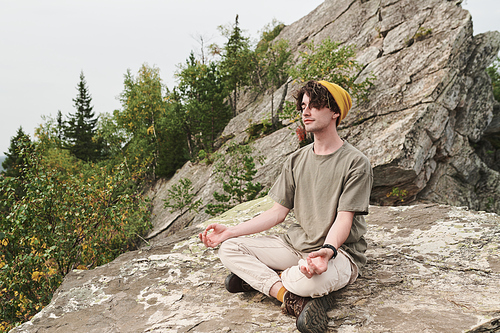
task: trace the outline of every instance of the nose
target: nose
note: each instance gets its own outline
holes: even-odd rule
[[[307,105],[303,105],[305,106],[302,108],[302,115],[309,115],[311,110],[308,104]]]

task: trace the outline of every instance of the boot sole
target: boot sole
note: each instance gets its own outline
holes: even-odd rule
[[[329,318],[328,320],[327,312],[333,305],[333,299],[332,295],[328,295],[320,298],[315,298],[308,302],[297,319],[296,324],[298,330],[302,333],[321,333],[326,332]]]

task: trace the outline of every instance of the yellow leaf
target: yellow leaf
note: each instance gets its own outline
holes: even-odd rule
[[[33,281],[37,281],[38,282],[43,275],[44,274],[38,271],[34,271],[32,274],[32,279]]]
[[[154,126],[152,125],[147,129],[147,133],[148,135],[154,133]]]

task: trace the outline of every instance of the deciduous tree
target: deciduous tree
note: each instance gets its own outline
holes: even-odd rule
[[[130,179],[121,165],[109,173],[105,167],[97,167],[89,163],[83,165],[84,170],[74,174],[66,172],[62,169],[55,169],[43,159],[48,155],[38,150],[40,146],[26,145],[20,149],[27,181],[21,182],[15,177],[0,177],[0,207],[9,207],[8,214],[0,214],[0,327],[7,330],[15,325],[28,320],[50,301],[52,294],[59,285],[66,274],[74,268],[86,269],[107,263],[124,251],[137,248],[139,236],[150,227],[148,207],[138,192],[130,188]],[[18,199],[14,194],[18,185],[23,187],[25,195]]]

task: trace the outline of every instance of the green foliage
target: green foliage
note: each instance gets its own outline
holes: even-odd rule
[[[148,205],[144,201],[121,166],[109,172],[103,167],[82,163],[83,168],[77,173],[67,172],[63,168],[53,169],[47,159],[48,154],[40,151],[41,145],[24,144],[19,150],[24,162],[22,169],[26,180],[16,177],[0,177],[0,206],[3,213],[0,218],[0,324],[3,329],[11,328],[15,325],[28,320],[50,301],[52,294],[59,285],[66,274],[74,268],[86,269],[107,263],[124,251],[137,248],[138,237],[150,228]],[[25,195],[21,198],[15,195],[16,189],[19,185],[23,188]]]
[[[397,187],[393,187],[390,193],[389,191],[386,195],[387,198],[394,197],[403,203],[408,195],[408,191],[404,189],[400,189]]]
[[[273,18],[272,22],[266,25],[261,32],[260,40],[257,44],[255,50],[256,54],[262,54],[266,52],[274,39],[278,36],[285,26],[285,24],[274,19]]]
[[[432,34],[432,29],[430,28],[419,27],[419,28],[417,31],[414,36],[414,40],[416,41],[420,41],[425,39]]]
[[[164,114],[165,110],[163,98],[163,89],[158,68],[152,68],[144,64],[139,70],[138,74],[135,78],[129,69],[125,75],[124,90],[120,97],[122,105],[122,110],[115,110],[114,115],[118,125],[126,131],[130,138],[127,144],[126,155],[132,168],[147,169],[155,178],[155,174],[159,152],[159,146],[157,137],[158,127],[158,119]]]
[[[495,99],[500,102],[500,58],[497,56],[495,60],[491,66],[486,69],[486,70],[492,81],[493,93]]]
[[[279,111],[282,109],[286,92],[283,95],[275,113],[274,96],[275,91],[287,82],[289,69],[292,65],[291,52],[288,40],[274,40],[284,27],[283,23],[273,20],[273,22],[265,27],[261,33],[261,38],[254,51],[254,57],[255,67],[251,74],[256,88],[261,92],[271,91],[271,123],[273,131],[279,129]]]
[[[237,14],[234,25],[230,28],[218,27],[221,31],[228,39],[223,48],[221,56],[220,69],[227,87],[231,92],[228,96],[233,116],[237,116],[237,104],[242,88],[250,83],[250,74],[254,67],[254,63],[252,60],[252,55],[249,38],[244,36],[239,26],[238,16]]]
[[[299,121],[301,121],[301,116],[299,112],[297,112],[296,104],[290,101],[286,101],[285,100],[283,109],[281,114],[280,115],[280,119],[284,120],[286,119],[293,123]]]
[[[336,83],[348,91],[353,98],[365,100],[369,89],[373,85],[374,77],[370,77],[359,83],[355,82],[357,75],[363,66],[354,60],[355,54],[354,45],[342,46],[338,43],[326,38],[318,46],[312,41],[306,45],[306,50],[300,53],[300,59],[298,65],[290,69],[290,74],[293,79],[302,82],[313,80],[324,80]]]
[[[134,170],[143,170],[153,178],[160,176],[167,176],[171,174],[186,161],[185,151],[186,147],[184,131],[182,126],[183,122],[183,116],[179,109],[179,104],[177,99],[166,91],[161,81],[158,68],[143,65],[135,78],[128,69],[125,76],[124,85],[124,90],[121,95],[122,110],[114,110],[112,121],[108,119],[107,128],[119,128],[124,131],[115,136],[106,136],[120,149],[123,160],[127,162],[128,168]]]
[[[58,121],[58,131],[57,136],[61,140],[61,126],[65,141],[65,147],[68,148],[73,155],[82,160],[95,162],[101,158],[102,148],[102,140],[96,136],[96,126],[98,119],[92,111],[93,107],[91,104],[92,99],[88,90],[85,78],[83,72],[80,73],[80,81],[77,87],[78,91],[77,97],[73,99],[76,110],[76,114],[70,114],[69,119],[65,122],[62,121],[62,116],[59,110],[57,121]]]
[[[217,137],[222,131],[227,124],[231,117],[231,110],[225,101],[228,92],[225,83],[218,66],[215,62],[204,64],[196,60],[194,54],[191,53],[184,66],[182,66],[176,76],[179,78],[179,83],[178,88],[183,110],[183,127],[187,135],[189,149],[191,158],[195,158],[199,150],[204,150],[210,152],[214,150],[214,144]]]
[[[165,116],[159,119],[159,123],[158,142],[160,146],[157,171],[157,175],[163,177],[171,177],[190,157],[188,147],[187,133],[184,126],[185,114],[184,109],[178,98],[174,93],[166,96],[166,109]]]
[[[278,112],[275,112],[274,99],[274,92],[287,81],[289,68],[291,67],[291,56],[292,54],[287,40],[280,40],[269,45],[265,52],[256,55],[257,59],[257,70],[255,70],[255,75],[258,76],[258,82],[260,87],[264,91],[269,89],[271,92],[271,120],[273,128],[277,130],[279,117]],[[278,110],[282,108],[282,104],[285,96],[283,96],[280,105],[278,105]]]
[[[213,193],[213,197],[219,203],[213,204],[207,204],[206,213],[214,216],[223,212],[235,206],[240,203],[255,199],[262,189],[262,185],[259,182],[253,183],[253,178],[257,172],[255,165],[254,159],[251,155],[253,149],[248,145],[240,145],[232,143],[227,150],[227,154],[217,156],[214,169],[218,179],[222,184],[224,193],[220,195],[217,191]],[[264,158],[261,156],[256,157],[262,162]]]
[[[214,161],[214,153],[208,153],[203,150],[200,150],[198,154],[198,161],[207,165],[209,165],[213,163]]]
[[[173,185],[171,189],[168,190],[169,195],[164,204],[164,208],[171,208],[170,212],[172,213],[179,210],[181,215],[188,211],[193,211],[198,212],[198,208],[202,205],[202,200],[200,199],[194,202],[193,201],[195,194],[191,193],[193,189],[192,182],[189,178],[181,178],[178,183]]]
[[[27,146],[31,144],[31,140],[29,135],[25,134],[21,126],[19,128],[15,136],[11,138],[10,145],[7,152],[5,152],[6,158],[2,164],[4,171],[2,172],[4,176],[11,177],[17,177],[21,176],[22,172],[22,167],[25,163],[22,155],[20,149]]]
[[[271,119],[270,117],[266,117],[261,123],[254,123],[249,126],[245,131],[248,133],[249,137],[249,141],[251,141],[256,139],[260,137],[271,133],[278,129],[281,126],[273,124]]]

